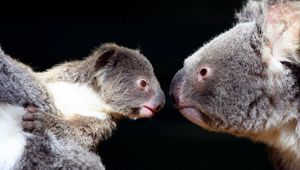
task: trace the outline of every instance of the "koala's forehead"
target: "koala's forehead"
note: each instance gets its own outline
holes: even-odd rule
[[[239,58],[246,57],[250,54],[247,53],[253,53],[253,49],[251,49],[250,42],[251,35],[255,27],[255,23],[242,23],[237,25],[228,31],[220,35],[202,47],[197,51],[185,60],[184,65],[185,69],[190,70],[190,71],[196,68],[199,64],[205,62],[205,63],[216,64],[212,62],[237,60]]]
[[[152,76],[153,76],[153,68],[151,64],[147,58],[137,51],[128,49],[125,49],[118,54],[120,58],[119,57],[120,62],[119,69],[117,70],[124,72],[131,73],[135,73],[135,75]]]

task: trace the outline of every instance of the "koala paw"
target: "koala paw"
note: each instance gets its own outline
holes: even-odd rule
[[[29,106],[26,108],[27,112],[23,115],[22,122],[23,129],[25,132],[29,132],[31,133],[35,131],[39,131],[43,130],[43,122],[45,118],[45,114],[40,112],[39,112],[37,108],[33,106]]]

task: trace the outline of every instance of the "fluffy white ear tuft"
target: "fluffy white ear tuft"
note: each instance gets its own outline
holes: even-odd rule
[[[286,2],[281,2],[270,5],[265,4],[266,6],[265,13],[262,26],[263,38],[264,38],[263,45],[263,59],[266,61],[270,60],[283,61],[287,61],[292,60],[300,63],[299,55],[300,39],[300,1],[290,1]]]

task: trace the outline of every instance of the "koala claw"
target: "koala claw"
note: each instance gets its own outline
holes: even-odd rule
[[[23,129],[24,131],[29,132],[38,131],[43,129],[43,122],[45,115],[42,113],[37,111],[37,110],[35,107],[34,109],[32,108],[28,109],[27,107],[27,112],[23,115],[22,119],[22,123]]]
[[[23,121],[22,124],[24,131],[28,132],[32,132],[36,130],[41,130],[43,126],[41,122],[39,121]]]
[[[26,108],[29,113],[34,113],[38,111],[36,107],[33,106],[29,106]]]

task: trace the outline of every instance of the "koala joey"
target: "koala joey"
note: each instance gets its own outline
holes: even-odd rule
[[[42,124],[60,139],[67,139],[75,141],[84,147],[90,150],[96,150],[99,142],[110,136],[112,131],[115,127],[118,120],[123,117],[127,117],[133,119],[150,117],[164,106],[165,101],[165,97],[155,76],[150,62],[140,52],[112,44],[106,44],[98,48],[89,56],[83,60],[79,61],[68,62],[56,66],[42,73],[37,73],[37,76],[46,87],[53,98],[54,104],[59,111],[61,112],[62,116],[46,116]]]
[[[300,169],[300,114],[299,110],[300,98],[300,0],[267,0],[261,1],[249,0],[244,7],[236,16],[238,21],[234,27],[213,39],[198,50],[184,61],[184,67],[178,71],[172,81],[170,93],[173,97],[177,107],[186,118],[196,124],[206,129],[218,132],[226,132],[238,136],[247,137],[255,141],[263,142],[271,148],[276,169]]]
[[[92,54],[83,60],[68,62],[58,65],[44,72],[36,73],[32,72],[28,73],[34,77],[42,87],[39,91],[48,93],[49,97],[49,102],[45,102],[47,106],[54,110],[54,114],[43,108],[39,102],[40,96],[36,95],[37,97],[25,102],[25,106],[29,106],[23,118],[23,124],[25,129],[35,134],[42,130],[48,135],[49,141],[69,142],[78,146],[88,154],[95,154],[87,151],[95,151],[99,143],[110,136],[113,130],[116,126],[116,122],[122,117],[126,117],[134,119],[151,117],[154,113],[159,111],[163,106],[165,102],[165,97],[155,76],[150,62],[141,54],[137,51],[128,49],[114,44],[105,44],[96,49]],[[15,104],[24,110],[24,105],[14,101],[19,98],[12,89],[1,102],[4,103]],[[88,156],[81,156],[76,149],[73,154],[77,153],[78,159],[82,159]],[[29,89],[23,89],[27,94],[31,94],[30,86]],[[93,165],[101,163],[100,158],[97,159]],[[31,151],[31,147],[26,146],[26,151]],[[37,127],[39,121],[43,127]],[[15,124],[20,125],[20,119]],[[9,110],[5,115],[9,117]],[[38,143],[35,139],[32,144]],[[5,90],[7,86],[3,87],[1,90]],[[67,149],[73,151],[72,147]],[[24,150],[24,143],[21,148]],[[80,169],[86,169],[85,167]]]

